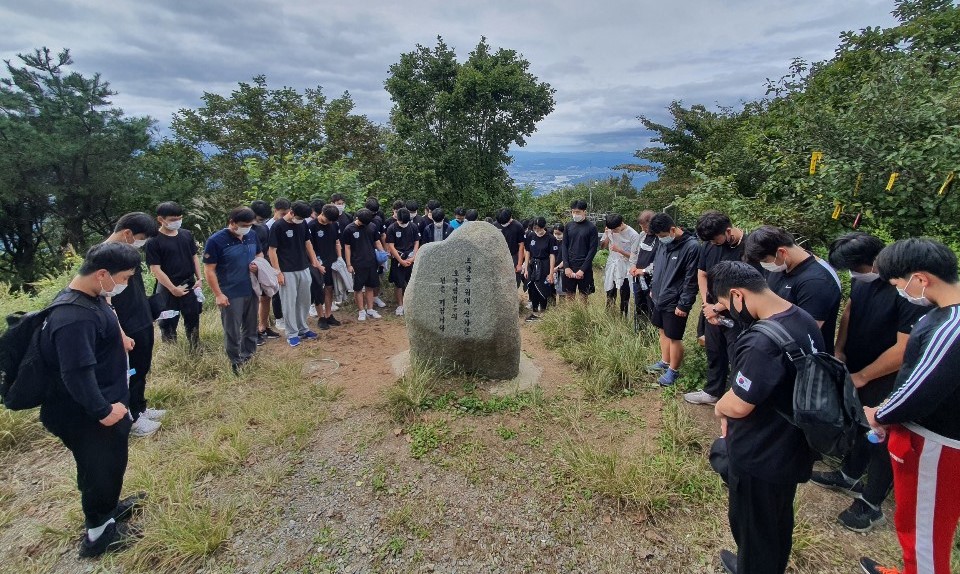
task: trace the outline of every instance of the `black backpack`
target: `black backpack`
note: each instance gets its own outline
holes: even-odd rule
[[[10,315],[6,318],[7,328],[0,338],[0,398],[8,410],[25,410],[40,406],[60,379],[59,371],[43,358],[40,351],[40,337],[48,317],[54,308],[64,305],[75,305],[89,309],[98,315],[98,326],[101,313],[98,307],[81,294],[74,292],[67,292],[59,294],[50,305],[42,310],[28,313],[18,312]]]
[[[796,375],[793,399],[793,416],[781,415],[803,431],[811,448],[827,456],[842,457],[849,452],[860,435],[869,428],[862,406],[845,364],[831,355],[823,352],[808,354],[794,341],[784,327],[775,321],[760,320],[750,328],[767,336],[783,350],[796,369]]]

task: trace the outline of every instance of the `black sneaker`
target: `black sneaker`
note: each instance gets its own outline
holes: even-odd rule
[[[342,323],[339,321],[331,314],[331,315],[327,317],[327,324],[330,326],[341,326]]]
[[[720,561],[722,566],[727,574],[737,574],[737,555],[730,551],[725,549],[720,551]]]
[[[849,508],[840,513],[838,520],[843,527],[856,532],[865,533],[870,532],[875,526],[884,522],[885,518],[881,509],[870,506],[866,501],[861,498],[856,498]]]
[[[140,532],[124,522],[114,522],[109,524],[99,538],[92,543],[84,532],[79,547],[79,558],[91,558],[100,556],[106,553],[119,551],[134,543],[140,536]]]
[[[115,521],[120,522],[128,521],[131,517],[141,509],[143,501],[147,500],[147,494],[144,492],[139,492],[120,500],[114,513],[114,517]]]
[[[267,339],[278,339],[281,337],[279,333],[273,329],[267,328],[263,333]]]
[[[825,472],[813,471],[810,481],[819,486],[847,494],[853,496],[859,496],[863,491],[863,486],[860,481],[848,481],[840,471],[829,471]]]
[[[534,314],[530,314],[525,320],[527,322],[534,322],[540,320],[540,317]]]
[[[900,571],[894,568],[884,567],[874,560],[866,557],[862,557],[859,562],[863,573],[866,574],[900,574]]]
[[[321,330],[329,330],[330,326],[326,318],[320,317],[322,318],[318,318],[318,328]]]
[[[261,346],[265,345],[267,341],[267,336],[263,333],[258,333],[257,338],[257,343],[256,341],[257,346]]]

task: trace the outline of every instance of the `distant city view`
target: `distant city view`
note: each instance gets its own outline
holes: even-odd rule
[[[557,189],[583,182],[606,179],[611,176],[618,177],[624,172],[611,169],[616,165],[637,163],[641,161],[634,156],[632,151],[620,152],[540,152],[516,151],[513,154],[514,161],[507,168],[510,175],[518,186],[533,185],[536,196],[548,193]],[[656,179],[656,175],[651,173],[634,173],[633,178],[633,185],[639,189],[647,182]]]

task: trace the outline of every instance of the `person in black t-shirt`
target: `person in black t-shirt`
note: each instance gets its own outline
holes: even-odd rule
[[[390,274],[389,279],[395,286],[397,305],[396,316],[404,316],[404,290],[409,282],[413,266],[420,243],[420,235],[416,227],[411,224],[410,212],[405,207],[400,207],[396,213],[396,221],[389,227],[384,235],[387,250],[391,258]]]
[[[352,222],[354,218],[350,213],[346,211],[346,201],[344,196],[338,192],[331,195],[330,202],[331,204],[335,205],[338,210],[339,214],[337,223],[341,232]]]
[[[176,341],[179,321],[182,315],[188,340],[192,349],[196,349],[199,342],[199,319],[202,308],[197,296],[202,287],[202,276],[196,242],[189,231],[182,229],[183,209],[175,202],[165,202],[158,205],[157,214],[159,233],[148,241],[145,247],[145,258],[151,272],[156,278],[155,296],[161,299],[161,310],[177,313],[174,317],[160,319],[159,323],[162,341]]]
[[[522,224],[513,219],[511,211],[507,208],[503,208],[498,212],[495,225],[502,233],[507,243],[508,249],[512,258],[515,271],[515,278],[517,287],[519,287],[523,278],[522,271],[525,258],[524,237],[525,233]]]
[[[850,298],[841,318],[834,354],[846,363],[862,405],[874,408],[892,392],[913,325],[929,310],[899,297],[893,285],[879,280],[879,275],[874,269],[874,261],[885,245],[880,239],[861,232],[854,232],[838,238],[831,244],[829,259],[833,268],[850,270],[851,279]],[[849,507],[840,514],[838,520],[846,528],[859,532],[867,532],[884,519],[881,506],[893,484],[892,469],[886,443],[871,444],[862,433],[852,451],[844,458],[841,468],[836,471],[814,472],[811,481],[827,488],[848,492],[862,491]],[[870,477],[865,486],[859,482],[864,473]]]
[[[354,277],[354,296],[359,311],[358,316],[358,321],[365,321],[368,317],[378,319],[382,317],[374,309],[374,289],[378,288],[380,284],[377,268],[376,250],[383,250],[379,233],[372,221],[374,216],[372,212],[364,208],[358,211],[354,222],[347,226],[342,233],[341,242],[344,248],[344,257],[348,270]]]
[[[332,326],[337,326],[341,324],[332,314],[334,281],[332,265],[341,258],[340,230],[337,221],[339,213],[335,205],[329,204],[324,204],[319,200],[312,203],[315,218],[308,226],[309,235],[315,254],[325,271],[321,274],[318,268],[310,267],[313,280],[311,284],[311,292],[313,303],[316,307],[318,315],[318,324],[320,329],[327,330]]]
[[[421,229],[421,243],[424,244],[447,239],[454,230],[445,219],[445,214],[442,208],[437,208],[432,211],[430,221]]]
[[[729,373],[729,365],[732,358],[735,342],[741,331],[736,323],[730,320],[728,315],[716,313],[714,309],[717,300],[710,291],[706,276],[713,266],[722,261],[739,261],[743,259],[745,231],[733,226],[727,215],[717,211],[706,211],[699,217],[696,227],[697,235],[702,241],[698,267],[698,284],[702,302],[702,311],[704,319],[704,341],[707,360],[707,376],[705,384],[701,390],[684,394],[684,400],[692,404],[715,404],[725,390]]]
[[[561,253],[564,272],[563,288],[566,295],[573,297],[578,290],[585,300],[595,290],[593,274],[593,260],[596,255],[599,244],[599,237],[596,226],[593,222],[586,220],[587,203],[583,200],[574,200],[571,204],[571,214],[573,221],[565,225],[561,247]]]
[[[45,428],[60,439],[75,459],[86,532],[80,544],[80,557],[93,557],[117,549],[132,536],[125,522],[143,495],[139,495],[120,501],[120,495],[128,459],[128,442],[132,419],[129,412],[128,368],[126,351],[118,318],[104,297],[116,297],[126,290],[129,280],[141,264],[140,252],[124,242],[112,241],[93,246],[87,253],[78,273],[56,300],[74,302],[53,307],[40,334],[40,355],[59,375],[40,408],[40,419]]]
[[[305,219],[311,215],[311,208],[306,202],[296,201],[285,217],[275,222],[271,228],[269,243],[269,261],[277,273],[287,342],[292,347],[300,346],[301,339],[314,340],[319,336],[307,326],[308,311],[311,301],[311,265],[322,273],[326,270],[319,262],[315,254]]]
[[[392,210],[392,216],[384,221],[381,232],[381,240],[382,244],[386,245],[386,235],[387,229],[397,221],[397,214],[400,209],[405,209],[405,202],[401,200],[398,200],[393,203]]]
[[[707,279],[718,301],[745,330],[736,343],[731,387],[714,406],[728,451],[729,523],[739,551],[736,555],[726,550],[721,551],[721,561],[728,572],[777,574],[785,572],[790,555],[794,522],[794,501],[798,484],[809,480],[814,458],[803,431],[789,422],[781,413],[791,416],[796,370],[782,349],[768,337],[748,328],[758,320],[774,321],[784,328],[806,354],[821,351],[826,347],[817,324],[809,314],[772,292],[760,272],[745,262],[725,261],[711,267]]]
[[[538,319],[537,312],[542,312],[546,310],[548,300],[552,297],[554,280],[553,270],[555,266],[558,252],[557,243],[552,234],[547,232],[547,224],[545,218],[539,217],[532,222],[533,232],[525,239],[523,275],[527,283],[527,287],[530,298],[532,312],[526,321],[534,321]]]
[[[166,410],[148,409],[145,394],[146,377],[151,368],[154,343],[153,318],[142,275],[142,265],[138,265],[122,293],[110,298],[109,302],[116,312],[128,351],[129,366],[133,374],[129,375],[130,411],[133,421],[131,432],[132,436],[149,436],[160,428],[159,419],[166,414]],[[147,239],[157,234],[157,227],[153,218],[144,212],[127,213],[119,219],[112,234],[107,238],[106,242],[127,244],[139,249],[145,245]]]
[[[272,298],[268,296],[259,297],[258,318],[258,336],[257,345],[263,345],[269,339],[278,339],[281,335],[271,327],[270,315],[271,309],[271,299],[276,300],[276,307],[280,306],[278,293]],[[255,213],[255,220],[252,228],[257,238],[260,250],[266,250],[269,240],[270,228],[267,224],[267,220],[271,217],[271,209],[268,203],[262,200],[255,200],[250,205],[250,209]],[[284,215],[289,209],[289,202],[287,202],[287,208],[283,210]],[[282,312],[274,314],[278,317],[282,317]]]
[[[793,236],[781,228],[770,226],[762,226],[748,235],[744,243],[744,257],[747,262],[760,265],[767,273],[769,287],[781,297],[807,311],[818,322],[826,347],[822,350],[833,355],[836,325],[841,298],[840,280],[833,269],[825,262],[795,243]]]

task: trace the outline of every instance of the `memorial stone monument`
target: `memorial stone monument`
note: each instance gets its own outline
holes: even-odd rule
[[[429,243],[420,248],[404,298],[405,315],[412,361],[435,361],[457,370],[493,379],[510,379],[518,375],[520,359],[520,336],[518,320],[518,301],[514,269],[505,239],[497,228],[485,222],[466,222],[444,241]]]

